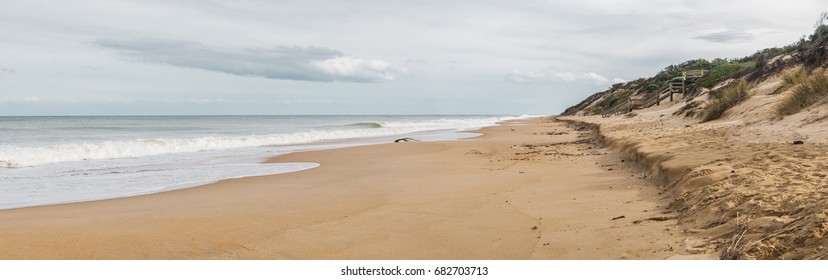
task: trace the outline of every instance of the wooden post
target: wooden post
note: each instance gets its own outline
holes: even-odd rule
[[[657,106],[660,105],[660,96],[662,92],[661,90],[658,90],[656,94],[656,104]]]

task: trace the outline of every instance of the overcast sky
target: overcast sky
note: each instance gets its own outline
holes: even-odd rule
[[[137,1],[121,0],[89,1],[0,1],[0,115],[225,114],[555,114],[616,82],[652,76],[665,66],[697,58],[744,57],[764,48],[790,44],[811,31],[820,11],[828,9],[828,5],[819,1],[654,1],[342,1]]]

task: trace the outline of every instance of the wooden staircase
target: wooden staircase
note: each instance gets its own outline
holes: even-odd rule
[[[681,80],[675,80],[670,82],[661,89],[656,100],[655,105],[660,105],[661,100],[663,100],[669,97],[671,103],[674,99],[674,94],[681,93],[684,97],[690,88],[695,89],[695,85],[696,81],[705,75],[709,71],[705,70],[690,70],[682,73]]]
[[[677,79],[668,83],[657,92],[655,98],[646,98],[635,96],[630,96],[626,101],[607,109],[603,110],[602,117],[609,117],[616,115],[624,114],[632,111],[635,109],[646,108],[655,105],[659,105],[662,100],[669,98],[669,102],[674,102],[674,94],[681,94],[685,97],[688,92],[692,92],[695,88],[695,83],[709,71],[705,70],[690,70],[682,73],[681,79]]]

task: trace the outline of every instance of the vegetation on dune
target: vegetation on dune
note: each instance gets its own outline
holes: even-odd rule
[[[809,76],[807,72],[801,67],[797,67],[787,71],[781,76],[781,86],[775,90],[772,94],[776,94],[784,92],[793,87],[803,83],[807,80]]]
[[[752,55],[737,59],[717,58],[710,61],[703,59],[692,59],[676,65],[667,66],[652,77],[638,79],[627,83],[615,84],[607,90],[593,94],[578,104],[567,109],[563,115],[573,115],[579,112],[586,114],[600,114],[617,109],[627,102],[624,98],[633,96],[642,101],[643,108],[657,104],[656,100],[673,81],[681,80],[685,72],[691,70],[707,70],[706,74],[694,83],[688,83],[681,97],[690,100],[702,92],[701,88],[712,88],[729,79],[745,79],[747,83],[757,83],[789,69],[795,65],[801,65],[801,68],[782,75],[783,85],[774,94],[797,88],[812,76],[807,73],[815,68],[828,66],[828,13],[822,13],[814,26],[814,32],[787,46],[768,48],[756,52]],[[703,116],[707,118],[718,117],[714,109],[718,106],[726,105],[737,99],[725,99],[717,101],[712,97],[713,102],[724,102],[711,107],[711,114],[697,114],[699,107],[686,108],[684,116]],[[819,79],[797,91],[819,91]],[[793,112],[796,106],[786,105],[780,112]],[[805,93],[800,93],[799,97],[792,97],[802,99]],[[720,114],[730,107],[724,106]],[[806,103],[789,101],[792,104]],[[627,96],[619,95],[620,92]]]
[[[705,108],[703,116],[703,121],[709,121],[718,119],[729,109],[749,98],[749,91],[750,89],[746,80],[742,79],[735,85],[729,86],[721,90],[716,94],[711,93],[709,105]]]
[[[680,80],[684,72],[690,70],[708,70],[712,63],[704,59],[696,59],[692,60],[689,60],[677,65],[671,65],[666,67],[658,73],[652,78],[648,87],[654,90],[663,87],[668,83],[678,78]]]
[[[821,65],[828,58],[828,54],[825,49],[825,46],[828,45],[828,19],[828,13],[824,12],[820,16],[819,20],[814,25],[815,29],[814,33],[807,37],[809,39],[802,38],[798,44],[800,53],[806,66],[811,68],[815,68]]]
[[[781,116],[791,115],[799,112],[803,109],[815,104],[828,100],[828,78],[824,75],[825,70],[818,68],[813,71],[804,81],[795,85],[791,93],[782,100],[777,107],[777,113]]]
[[[609,109],[627,100],[627,99],[633,92],[629,90],[618,90],[598,103],[596,107],[599,107],[605,109]]]
[[[675,116],[694,117],[699,113],[699,109],[703,106],[700,106],[704,103],[700,101],[689,101],[681,108],[672,114]]]
[[[814,33],[808,36],[806,41],[804,36],[796,45],[802,62],[807,69],[813,69],[809,76],[805,69],[800,68],[791,72],[787,73],[782,76],[782,90],[777,90],[781,92],[788,89],[793,88],[792,92],[787,96],[777,105],[776,110],[780,116],[784,116],[794,114],[812,105],[828,100],[828,78],[825,77],[825,70],[820,67],[825,65],[828,58],[828,52],[826,52],[826,46],[828,46],[828,13],[822,12],[819,19],[814,25],[815,29]]]
[[[807,72],[803,68],[799,67],[783,74],[782,79],[783,86],[790,88],[801,83],[805,82],[808,77]]]
[[[703,78],[699,80],[698,85],[701,87],[710,88],[714,86],[718,83],[734,76],[740,71],[751,67],[756,63],[750,61],[746,62],[728,61],[724,59],[716,59],[710,65],[709,73],[706,74]]]

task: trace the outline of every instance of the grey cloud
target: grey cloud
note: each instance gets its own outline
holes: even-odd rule
[[[597,85],[603,85],[610,84],[611,80],[594,72],[587,72],[580,74],[569,72],[537,71],[539,72],[514,70],[505,78],[510,82],[526,84],[527,83],[552,82],[565,82],[569,83],[576,82],[591,82]],[[623,79],[617,78],[613,78],[612,83],[623,82]]]
[[[654,75],[665,66],[696,58],[741,57],[766,47],[785,45],[808,33],[824,1],[799,1],[794,5],[741,0],[733,1],[647,1],[540,1],[441,1],[327,1],[309,0],[261,1],[153,1],[124,0],[105,6],[88,1],[52,1],[47,8],[36,1],[19,1],[0,10],[0,34],[4,34],[0,62],[0,98],[30,102],[28,107],[16,104],[0,108],[1,114],[100,114],[151,113],[170,114],[281,113],[321,114],[446,113],[551,113],[576,103],[593,92],[603,90],[618,77],[631,79]],[[114,106],[98,105],[47,106],[52,99],[133,101],[138,100],[193,100],[189,103],[133,103]],[[274,100],[337,100],[341,103],[274,106]],[[330,81],[386,81],[394,78],[404,81],[367,84],[337,84]],[[249,102],[242,105],[228,105],[234,100]],[[407,66],[417,73],[404,74]],[[285,80],[320,81],[297,83]],[[347,99],[358,104],[342,104]],[[17,72],[2,71],[3,67]]]
[[[372,82],[394,80],[396,76],[407,71],[406,69],[381,60],[364,59],[349,57],[336,50],[319,47],[279,46],[268,48],[223,49],[212,48],[196,42],[152,39],[101,39],[94,42],[97,46],[117,50],[126,57],[148,63],[160,63],[178,67],[199,69],[241,76],[253,76],[271,79],[328,82]]]
[[[695,39],[718,43],[741,42],[750,41],[757,37],[750,33],[745,32],[733,31],[725,30],[727,31],[723,31],[713,32],[706,34],[693,37]]]
[[[9,74],[17,72],[15,70],[8,68],[0,68],[0,72],[5,73],[9,73]]]

